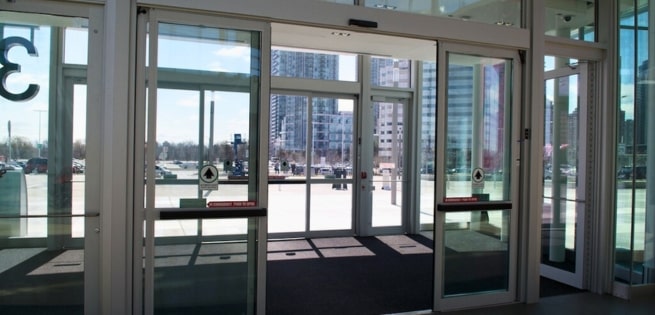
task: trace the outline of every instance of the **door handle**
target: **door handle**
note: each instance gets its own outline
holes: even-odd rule
[[[363,171],[360,173],[360,178],[362,179],[366,179],[367,177],[367,172]]]

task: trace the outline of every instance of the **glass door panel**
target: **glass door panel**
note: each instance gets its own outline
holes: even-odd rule
[[[352,169],[354,100],[330,97],[312,97],[310,110],[312,119],[308,134],[311,141],[311,165],[309,193],[310,204],[309,211],[309,227],[310,231],[329,230],[352,230],[352,189],[347,189],[352,186]]]
[[[403,189],[405,184],[403,171],[405,164],[405,149],[406,137],[404,132],[407,107],[407,100],[393,99],[388,99],[382,102],[373,102],[374,124],[373,134],[374,142],[372,161],[374,166],[372,181],[373,188],[371,201],[372,227],[400,227],[403,222]]]
[[[348,233],[352,230],[353,176],[354,98],[320,95],[310,92],[297,94],[272,94],[270,123],[271,135],[269,146],[268,176],[269,180],[269,232],[299,235],[309,233],[325,231],[340,231]]]
[[[439,56],[440,64],[446,64],[439,95],[446,95],[439,103],[440,117],[437,143],[444,154],[437,154],[437,184],[437,203],[435,245],[436,250],[435,310],[445,310],[510,302],[516,298],[517,250],[517,210],[514,200],[517,192],[518,158],[517,133],[519,129],[517,73],[518,57],[515,52],[499,50],[479,50],[462,46],[445,44]]]
[[[545,90],[544,127],[543,186],[542,239],[541,272],[543,276],[580,288],[583,284],[582,264],[584,249],[585,205],[586,133],[586,107],[580,105],[586,102],[585,90],[587,85],[585,77],[586,65],[581,64],[574,68],[568,67],[569,59],[555,58],[547,58],[547,60],[559,63],[558,69],[546,73]]]
[[[352,230],[353,214],[352,215],[353,197],[352,189],[353,181],[352,171],[353,167],[353,147],[354,99],[327,97],[312,97],[309,110],[312,118],[308,129],[311,141],[310,153],[311,169],[308,178],[310,183],[309,190],[310,201],[309,214],[309,230],[313,231],[332,230]]]
[[[144,285],[143,308],[146,314],[179,312],[214,313],[218,310],[229,313],[254,314],[257,292],[262,292],[257,281],[257,272],[263,265],[258,256],[265,247],[265,242],[259,242],[261,217],[267,214],[260,204],[259,174],[260,104],[262,57],[262,35],[266,26],[254,23],[149,9],[148,14],[140,15],[140,59],[144,65],[138,73],[138,102],[136,117],[144,120],[145,124],[137,123],[136,138],[145,140],[145,151],[136,150],[135,174],[144,174],[145,186],[140,178],[135,183],[135,192],[144,202],[142,226],[138,226],[135,235],[143,235],[144,239],[135,239],[136,253],[145,253],[144,260],[135,262],[135,269],[144,266],[143,274],[136,273],[135,286]]]
[[[87,160],[87,56],[89,43],[88,30],[95,22],[87,18],[90,9],[81,6],[67,17],[53,15],[0,11],[0,81],[0,121],[3,127],[0,149],[0,293],[0,308],[3,314],[55,313],[80,314],[95,312],[95,306],[87,302],[99,296],[99,288],[94,286],[99,264],[95,250],[98,246],[96,233],[84,233],[98,226],[98,213],[89,212],[89,208],[97,209],[93,200],[87,200],[87,192],[95,192],[99,182],[97,178],[87,178],[85,168]],[[64,58],[75,53],[79,58]],[[99,161],[89,161],[96,167]]]
[[[269,211],[268,226],[268,233],[284,233],[305,232],[307,219],[307,203],[308,193],[307,178],[312,175],[307,145],[309,97],[304,95],[272,94],[271,99],[269,152],[268,165],[268,176],[269,180],[268,191],[268,207]]]
[[[507,291],[509,287],[509,280],[510,256],[507,231],[500,231],[503,226],[507,228],[510,210],[447,212],[445,219],[447,223],[444,231],[445,245],[445,250],[442,254],[447,258],[444,264],[443,284],[444,288],[443,295],[448,298],[465,294],[475,294]],[[488,217],[491,224],[470,224],[473,217]],[[484,269],[479,268],[480,261],[484,261]]]
[[[436,75],[437,69],[436,62],[423,61],[418,64],[422,74],[421,89],[423,95],[420,101],[420,143],[420,156],[418,162],[420,176],[419,189],[420,229],[424,235],[428,235],[431,239],[433,234],[429,233],[434,230],[435,194],[435,162],[436,116],[437,107],[436,92]]]

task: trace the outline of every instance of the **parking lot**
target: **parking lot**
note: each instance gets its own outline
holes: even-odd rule
[[[310,206],[310,230],[349,229],[352,223],[353,196],[351,188],[344,190],[334,190],[331,183],[318,183],[310,185],[311,201],[305,199],[307,186],[300,184],[269,184],[269,208],[268,228],[269,232],[300,231],[304,228],[306,220],[306,207]],[[47,174],[25,174],[25,180],[27,191],[27,215],[36,217],[21,220],[20,237],[45,237],[47,233],[47,218],[39,216],[47,216]],[[392,191],[378,189],[373,192],[374,215],[372,224],[381,226],[398,224],[402,199],[397,199],[396,206],[390,203]],[[197,185],[156,185],[156,207],[178,207],[180,198],[194,198],[198,196]],[[635,248],[644,248],[644,230],[637,229],[633,238],[630,230],[626,228],[633,217],[629,204],[620,205],[617,217],[617,246],[629,247],[633,239]],[[72,174],[72,181],[71,211],[73,215],[83,216],[85,207],[84,200],[85,174]],[[247,200],[247,185],[220,185],[218,191],[213,191],[207,195],[208,200]],[[197,232],[196,219],[193,223],[185,222],[168,222],[159,224],[162,230],[173,235],[189,235]],[[431,193],[421,194],[421,223],[433,222],[432,206],[433,202]],[[636,212],[634,218],[643,225],[646,189],[637,189],[634,197]],[[575,209],[581,205],[569,201],[566,214],[568,224],[566,233],[571,234],[575,231]],[[84,217],[72,217],[71,222],[71,232],[73,237],[82,237],[84,232]],[[197,171],[191,169],[173,170],[178,179],[197,179]],[[633,200],[630,188],[618,189],[618,200]],[[433,180],[421,180],[421,190],[427,192],[433,191]],[[449,182],[449,189],[458,189],[457,185],[465,186],[466,182]],[[566,189],[568,196],[575,196],[575,188],[571,185]],[[377,183],[382,183],[382,177],[377,176],[372,179]],[[543,203],[547,206],[550,202],[547,197]],[[216,229],[224,229],[224,225],[219,224]],[[546,181],[544,186],[549,187],[551,181]]]

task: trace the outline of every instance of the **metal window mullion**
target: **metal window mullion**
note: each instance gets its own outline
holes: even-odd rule
[[[149,315],[154,314],[154,277],[155,231],[154,233],[155,221],[159,213],[154,212],[155,184],[155,174],[154,165],[155,161],[156,125],[157,83],[157,72],[158,62],[157,58],[158,48],[158,27],[157,12],[154,8],[149,10],[148,28],[146,32],[149,43],[148,68],[146,68],[147,86],[147,103],[145,115],[147,127],[145,131],[146,141],[146,148],[145,152],[146,168],[145,208],[143,213],[145,218],[145,247],[144,314]]]
[[[311,192],[312,184],[311,173],[312,167],[311,167],[314,156],[314,149],[313,130],[314,126],[313,103],[313,96],[310,92],[306,99],[307,103],[307,133],[306,150],[309,154],[305,155],[310,157],[308,160],[309,163],[305,163],[306,165],[305,174],[307,182],[305,193],[305,229],[304,229],[306,233],[310,231],[311,200]]]
[[[594,181],[594,169],[596,169],[596,159],[594,153],[597,147],[595,137],[597,126],[600,122],[596,109],[597,99],[596,95],[597,91],[596,86],[597,79],[596,62],[585,63],[584,72],[580,75],[584,78],[585,86],[583,87],[586,94],[585,100],[586,112],[585,122],[586,130],[586,152],[585,156],[586,162],[584,181],[585,185],[584,222],[584,231],[582,244],[583,248],[583,252],[582,257],[583,261],[581,265],[583,271],[582,282],[584,288],[589,288],[590,284],[590,276],[592,276],[592,257],[601,257],[594,255],[593,233],[600,228],[595,222],[599,214],[595,213],[593,205],[598,199],[594,198],[594,192],[597,191],[598,181]]]

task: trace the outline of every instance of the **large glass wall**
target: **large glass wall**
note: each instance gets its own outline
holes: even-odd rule
[[[82,314],[84,310],[85,251],[84,242],[85,221],[90,219],[85,215],[86,108],[86,73],[89,20],[83,17],[68,17],[0,11],[0,75],[2,82],[0,86],[0,122],[3,127],[0,133],[0,314],[42,313],[47,314]]]
[[[468,0],[456,1],[422,0],[414,1],[392,0],[361,0],[366,7],[375,8],[385,10],[392,10],[427,15],[459,19],[465,21],[473,21],[515,27],[520,27],[521,7],[521,0],[515,0],[510,1],[504,0]]]
[[[596,0],[577,1],[546,0],[544,13],[545,21],[545,34],[549,36],[554,36],[572,39],[592,42],[596,40],[596,22]]]
[[[511,27],[522,27],[521,20],[522,0],[463,0],[459,1],[431,0],[404,1],[400,0],[360,0],[358,5],[384,10],[396,11],[456,19],[464,21],[472,21]],[[596,41],[596,0],[577,1],[545,0],[544,4],[545,30],[546,35],[585,41]],[[357,5],[357,1],[351,0],[321,0],[327,2],[353,5]]]
[[[655,109],[651,105],[655,96],[652,83],[655,69],[649,66],[649,61],[655,52],[649,49],[649,22],[651,1],[643,0],[624,0],[618,2],[620,13],[618,36],[619,40],[619,93],[617,118],[616,187],[616,241],[615,280],[631,284],[655,283],[655,241],[653,237],[655,230],[655,202],[653,190],[655,172],[646,170],[655,166],[655,155],[649,154],[649,148],[655,147]]]
[[[420,185],[420,218],[421,230],[433,230],[434,214],[434,193],[436,148],[435,144],[436,134],[437,88],[436,84],[437,66],[436,62],[425,61],[420,63],[421,79],[419,82],[421,94],[420,103],[420,155],[419,159]]]

